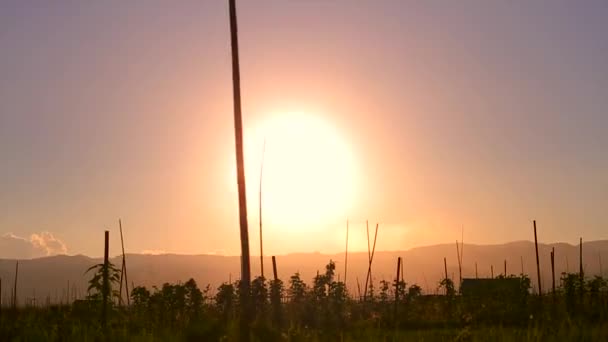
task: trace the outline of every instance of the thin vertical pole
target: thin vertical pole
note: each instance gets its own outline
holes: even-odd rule
[[[447,261],[445,256],[444,258],[444,266],[445,278],[443,279],[448,279],[447,265]]]
[[[603,269],[602,265],[601,252],[598,252],[598,256],[599,264],[600,271],[599,272],[601,277],[603,277]]]
[[[475,278],[478,279],[478,269],[477,262],[475,262]]]
[[[493,265],[491,265],[491,278],[494,279]]]
[[[128,285],[127,269],[126,262],[126,257],[124,247],[124,243],[122,227],[121,221],[119,218],[119,226],[121,239],[122,257],[122,262],[121,283],[121,290],[120,295],[122,295],[122,277],[124,272],[125,288],[127,301],[127,305],[130,306],[130,301]]]
[[[107,312],[108,298],[110,290],[109,275],[109,231],[106,230],[104,235],[105,239],[104,244],[104,261],[102,273],[103,274],[102,293],[102,313],[101,322],[102,326],[105,330],[107,323]]]
[[[459,271],[459,288],[462,283],[462,269],[461,254],[459,246],[458,240],[456,240],[457,257],[458,261]]]
[[[272,260],[273,270],[274,280],[276,281],[278,280],[278,276],[276,262],[276,257],[274,256],[272,256]]]
[[[534,229],[535,249],[536,256],[537,274],[539,296],[542,295],[541,278],[541,277],[538,248],[537,235],[536,221],[534,219],[533,223]]]
[[[265,152],[266,140],[264,140],[263,145],[261,164],[260,168],[259,189],[259,227],[260,249],[260,263],[261,275],[264,279],[264,271],[263,248],[263,242],[262,219],[262,192],[263,176],[263,172]]]
[[[395,284],[395,306],[394,310],[395,324],[397,320],[398,307],[399,295],[400,278],[401,264],[401,257],[398,257],[396,277]]]
[[[583,245],[582,238],[581,236],[579,247],[580,247],[579,252],[579,273],[581,280],[581,284],[584,277],[583,264]]]
[[[507,261],[505,258],[504,263],[504,276],[506,279],[507,275]]]
[[[19,263],[20,262],[16,261],[15,273],[14,286],[13,295],[14,293],[13,300],[13,308],[16,310],[18,298],[17,300],[17,293],[18,275]]]
[[[373,283],[372,278],[372,273],[371,275],[372,269],[372,265],[373,259],[375,252],[376,243],[379,224],[377,222],[376,226],[373,245],[370,256],[369,257],[369,263],[368,270],[366,278],[364,293],[364,300],[366,300],[367,296],[366,298],[368,287],[368,281],[372,283]],[[368,240],[368,247],[369,245],[369,238]]]
[[[346,238],[345,257],[344,276],[344,284],[346,287],[347,279],[347,268],[348,254],[348,250],[349,230],[349,221],[347,218],[346,225]]]
[[[239,205],[241,252],[241,273],[240,290],[241,310],[239,335],[241,341],[249,341],[249,296],[251,275],[250,274],[250,256],[247,214],[246,193],[244,162],[244,154],[241,103],[240,74],[238,43],[238,36],[236,8],[235,0],[229,0],[230,29],[231,35],[232,68],[233,84],[234,118],[237,173],[237,180]]]
[[[551,260],[552,284],[552,294],[555,295],[555,268],[554,264],[555,258],[555,250],[553,246],[552,249],[550,256]]]
[[[523,256],[520,256],[521,270],[521,274],[523,277],[524,271],[524,269]]]

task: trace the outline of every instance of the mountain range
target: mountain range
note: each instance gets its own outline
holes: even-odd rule
[[[138,254],[126,254],[129,287],[142,285],[147,287],[160,286],[164,283],[184,282],[191,278],[195,279],[201,288],[211,284],[212,294],[221,283],[236,280],[240,275],[240,256],[162,254],[158,255]],[[68,299],[81,298],[86,295],[87,281],[92,275],[84,273],[91,266],[102,262],[102,258],[92,258],[81,255],[59,255],[19,261],[17,289],[19,303],[64,302]],[[373,257],[372,276],[376,287],[381,279],[390,280],[395,279],[397,258],[403,257],[405,281],[409,284],[419,284],[425,293],[436,293],[439,280],[444,277],[444,256],[447,262],[448,276],[457,282],[459,275],[456,243],[419,247],[401,251],[377,251]],[[462,256],[462,278],[490,277],[493,269],[494,276],[504,273],[506,260],[507,274],[528,274],[533,284],[533,291],[537,291],[537,279],[534,242],[518,241],[504,244],[490,245],[464,244]],[[332,259],[336,264],[336,276],[344,281],[344,254],[296,253],[276,256],[278,277],[287,283],[291,275],[298,272],[306,283],[310,284],[317,272],[323,273],[328,262]],[[538,245],[541,273],[541,284],[544,292],[551,287],[550,251],[555,248],[555,271],[557,280],[562,272],[579,272],[579,246],[564,243]],[[583,268],[587,276],[606,274],[606,267],[601,266],[603,257],[608,264],[608,240],[588,241],[583,244]],[[368,252],[354,252],[348,254],[347,285],[351,293],[356,295],[358,291],[357,282],[363,289],[368,265]],[[4,306],[9,302],[14,284],[16,259],[0,259],[1,297]],[[266,278],[271,278],[273,274],[271,256],[263,258]],[[259,256],[251,256],[252,276],[260,275]],[[122,256],[115,256],[110,261],[120,268]]]

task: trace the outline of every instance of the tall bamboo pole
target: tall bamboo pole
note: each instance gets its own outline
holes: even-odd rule
[[[537,274],[539,296],[542,295],[541,278],[540,266],[539,259],[538,246],[537,235],[536,220],[534,220],[533,223],[534,229],[535,249],[536,256]]]
[[[260,168],[259,187],[259,228],[260,250],[260,263],[261,275],[264,279],[264,271],[263,248],[263,242],[262,219],[262,192],[263,176],[263,172],[265,152],[266,140],[264,140],[262,154],[261,164]]]
[[[347,274],[348,250],[349,230],[349,221],[347,217],[346,226],[346,243],[345,252],[344,279],[344,284],[346,287],[347,279]]]
[[[504,263],[504,276],[506,279],[507,275],[507,261],[505,258]]]
[[[250,271],[250,259],[246,196],[243,136],[241,102],[240,75],[238,44],[238,36],[236,6],[235,0],[229,0],[230,29],[231,37],[232,68],[233,84],[234,117],[237,177],[239,207],[241,251],[241,273],[240,292],[241,310],[239,335],[241,341],[250,341],[249,328],[249,296],[251,276]]]
[[[272,259],[273,272],[274,280],[276,281],[278,280],[278,276],[276,262],[276,258],[273,254]]]

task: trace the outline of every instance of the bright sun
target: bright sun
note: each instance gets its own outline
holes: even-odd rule
[[[276,116],[264,122],[249,132],[246,138],[246,168],[249,202],[257,206],[262,149],[265,145],[262,188],[263,217],[265,222],[293,228],[313,225],[333,223],[345,219],[354,196],[355,174],[355,167],[349,146],[341,138],[337,131],[319,117],[300,113],[290,113]]]

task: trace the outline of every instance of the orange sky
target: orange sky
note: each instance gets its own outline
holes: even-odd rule
[[[467,2],[449,7],[437,2],[319,2],[239,2],[243,108],[247,150],[252,253],[257,254],[257,187],[263,126],[294,114],[309,118],[280,126],[289,134],[268,139],[266,254],[302,251],[334,252],[343,250],[346,218],[352,219],[351,249],[366,250],[364,220],[381,223],[377,249],[393,250],[456,240],[464,226],[467,243],[495,243],[532,238],[531,219],[539,221],[540,240],[576,242],[580,235],[589,240],[606,238],[607,138],[608,41],[605,35],[605,8],[573,8],[564,2],[549,7],[530,3],[524,12],[516,5]],[[0,42],[6,55],[0,62],[0,118],[1,196],[0,234],[11,233],[32,243],[31,235],[49,232],[64,243],[69,254],[101,255],[103,229],[112,230],[112,253],[118,253],[117,219],[123,218],[128,252],[155,250],[179,253],[239,254],[236,184],[233,176],[234,152],[230,59],[227,8],[223,2],[183,3],[103,3],[91,4],[47,4],[36,7],[15,3],[0,12]],[[297,125],[312,118],[315,127],[300,134]],[[284,152],[295,145],[302,158]],[[342,151],[348,151],[348,161],[341,160]]]

